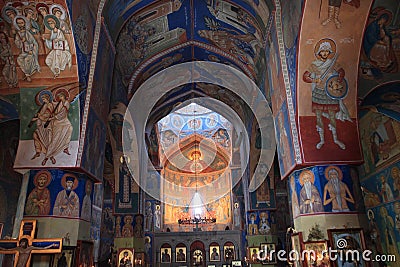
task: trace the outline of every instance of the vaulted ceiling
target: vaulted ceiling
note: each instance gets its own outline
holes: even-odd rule
[[[266,44],[268,20],[270,16],[270,8],[262,1],[214,1],[165,0],[161,1],[135,1],[123,4],[119,1],[110,1],[106,3],[104,16],[110,30],[110,34],[116,44],[115,79],[119,79],[132,95],[143,81],[158,72],[172,65],[195,60],[217,62],[229,65],[239,69],[258,84],[261,84],[266,74]],[[189,87],[182,87],[179,94],[186,95]],[[196,88],[190,88],[201,95],[205,92]],[[176,96],[178,90],[174,90]]]

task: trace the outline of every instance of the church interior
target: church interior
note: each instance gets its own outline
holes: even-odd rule
[[[284,266],[307,267],[400,267],[400,56],[400,2],[396,0],[91,0],[46,0],[24,1],[0,0],[0,266],[9,267],[109,267],[184,267]],[[331,257],[330,250],[334,250],[341,256]]]

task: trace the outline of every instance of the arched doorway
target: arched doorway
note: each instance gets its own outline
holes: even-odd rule
[[[196,241],[192,243],[190,247],[190,266],[194,266],[199,267],[197,266],[204,267],[205,267],[206,254],[205,251],[204,243],[203,243],[200,241]]]

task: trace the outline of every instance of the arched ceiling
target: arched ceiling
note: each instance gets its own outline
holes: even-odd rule
[[[265,54],[265,43],[267,32],[268,19],[270,15],[270,9],[264,1],[224,1],[216,0],[200,1],[178,0],[165,0],[161,1],[133,1],[129,3],[125,1],[109,1],[105,7],[105,17],[112,37],[116,44],[116,74],[124,86],[128,88],[131,95],[139,85],[150,76],[172,65],[197,60],[223,63],[238,68],[258,84],[262,81],[266,71]]]
[[[231,91],[218,85],[203,83],[197,83],[195,84],[189,84],[178,87],[168,92],[159,100],[150,114],[151,120],[148,121],[148,125],[150,126],[168,114],[182,103],[188,100],[196,98],[209,97],[223,102],[233,109],[243,121],[252,116],[252,112],[248,105],[234,93]],[[206,100],[204,105],[211,105]],[[212,109],[214,107],[207,107]]]

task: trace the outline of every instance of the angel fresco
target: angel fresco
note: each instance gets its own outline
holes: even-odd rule
[[[36,128],[33,134],[35,153],[31,159],[32,161],[43,153],[45,156],[41,164],[44,166],[50,158],[51,163],[55,165],[56,161],[55,156],[62,152],[70,156],[69,147],[71,139],[73,127],[68,118],[68,115],[70,107],[70,102],[68,101],[70,94],[65,88],[59,88],[54,92],[54,96],[49,90],[41,90],[36,96],[36,104],[41,107],[32,119],[28,127],[31,127],[34,122],[36,122]]]
[[[38,111],[34,116],[31,121],[28,127],[31,127],[34,122],[36,122],[36,128],[33,134],[33,137],[35,149],[35,153],[31,159],[32,160],[38,157],[40,157],[41,153],[46,154],[51,138],[51,127],[45,127],[46,124],[54,110],[52,103],[53,99],[53,96],[51,92],[47,90],[41,90],[36,96],[36,104],[40,107]]]
[[[55,93],[55,99],[57,104],[53,103],[55,106],[52,114],[50,117],[50,121],[52,132],[51,141],[47,150],[45,158],[42,162],[44,166],[49,158],[54,165],[56,163],[55,156],[62,152],[70,156],[69,147],[73,128],[71,123],[68,118],[68,115],[70,107],[70,103],[68,100],[70,95],[68,91],[63,88],[59,88]]]

